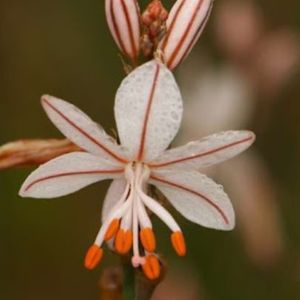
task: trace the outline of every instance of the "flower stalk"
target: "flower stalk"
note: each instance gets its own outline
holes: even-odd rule
[[[161,265],[156,250],[156,240],[152,223],[147,210],[155,214],[170,230],[170,241],[176,253],[183,257],[187,251],[182,230],[172,215],[155,199],[149,193],[149,186],[155,186],[184,217],[193,222],[206,227],[223,230],[232,230],[235,224],[235,215],[229,198],[221,186],[202,174],[198,170],[221,162],[231,158],[247,149],[255,141],[255,135],[248,131],[230,131],[219,133],[174,149],[167,149],[180,127],[183,110],[181,95],[173,74],[167,67],[156,60],[152,60],[136,69],[125,78],[117,91],[115,105],[115,115],[120,141],[120,145],[85,114],[70,103],[48,95],[42,96],[42,105],[50,119],[62,133],[83,151],[62,155],[42,165],[27,178],[20,190],[20,195],[24,197],[41,198],[55,198],[72,193],[90,184],[107,179],[113,179],[104,201],[102,215],[102,224],[93,243],[87,252],[84,263],[87,269],[93,269],[99,264],[104,256],[104,247],[107,242],[109,247],[122,256],[132,252],[131,263],[134,268],[141,270],[149,280],[157,280],[161,275]]]
[[[67,139],[26,139],[8,143],[0,147],[0,170],[8,169],[10,168],[22,166],[37,166],[57,157],[69,153],[78,151],[82,150],[79,147]]]

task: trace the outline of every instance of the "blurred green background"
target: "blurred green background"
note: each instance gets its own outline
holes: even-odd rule
[[[109,131],[114,128],[113,111],[114,94],[124,75],[116,47],[110,36],[105,20],[103,0],[85,1],[81,0],[37,1],[0,0],[0,143],[26,138],[62,137],[44,114],[39,101],[41,94],[48,93],[69,101],[77,105]],[[155,222],[158,235],[159,250],[167,257],[171,273],[183,269],[191,278],[189,282],[176,278],[177,288],[195,289],[195,294],[188,299],[232,300],[269,299],[300,299],[300,154],[300,103],[299,71],[298,70],[272,99],[269,120],[263,131],[258,130],[260,125],[254,116],[248,128],[258,132],[256,148],[272,176],[277,194],[283,249],[273,263],[255,263],[249,256],[240,234],[238,225],[235,231],[228,233],[206,230],[188,222],[176,215],[185,233],[189,251],[185,259],[177,258],[170,247],[168,232],[160,222]],[[86,250],[93,240],[99,228],[102,199],[108,186],[107,182],[94,185],[70,196],[50,201],[23,199],[18,196],[18,189],[30,171],[29,167],[0,172],[0,299],[10,300],[59,299],[99,299],[97,284],[103,265],[118,264],[118,258],[107,252],[103,264],[92,273],[83,269],[83,259]],[[257,1],[268,28],[289,27],[299,36],[300,24],[300,2],[293,0],[265,0]],[[215,64],[219,64],[228,59],[217,42],[213,24],[217,16],[214,11],[204,35],[194,51],[199,53],[205,49],[213,58]],[[223,2],[228,0],[215,0],[215,9]],[[156,299],[174,299],[166,294]],[[258,99],[256,110],[260,110],[259,101],[264,99]],[[264,97],[263,93],[257,92],[257,97]],[[164,1],[167,6],[173,1]],[[148,1],[140,1],[142,6]]]

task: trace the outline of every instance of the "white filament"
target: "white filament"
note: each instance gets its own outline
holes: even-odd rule
[[[152,224],[146,210],[146,206],[163,221],[173,232],[180,231],[180,228],[169,212],[165,209],[156,201],[150,197],[143,191],[150,176],[150,171],[148,167],[141,163],[129,163],[125,169],[125,177],[127,181],[127,185],[125,191],[104,222],[97,236],[95,243],[100,247],[103,242],[105,234],[113,219],[121,219],[120,227],[124,230],[132,230],[133,236],[133,248],[132,265],[136,268],[145,263],[145,257],[140,254],[139,239],[139,227],[144,228],[152,228]],[[147,255],[146,250],[144,255]]]
[[[110,224],[113,219],[120,219],[125,214],[127,210],[130,206],[130,202],[126,201],[126,202],[121,204],[118,208],[114,209],[113,210],[109,217],[106,220],[101,227],[94,243],[100,247],[102,245],[104,238],[104,237]]]

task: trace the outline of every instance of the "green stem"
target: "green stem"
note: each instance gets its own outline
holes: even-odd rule
[[[135,292],[135,272],[130,262],[130,259],[126,258],[122,258],[123,272],[123,295],[122,299],[125,300],[132,300],[136,298],[134,296]]]

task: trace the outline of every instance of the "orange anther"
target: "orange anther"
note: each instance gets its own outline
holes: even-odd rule
[[[160,274],[160,265],[159,261],[157,257],[153,255],[149,255],[148,257],[147,255],[145,262],[142,266],[143,271],[146,277],[151,280],[155,280],[155,279],[159,278]]]
[[[174,248],[176,252],[179,256],[185,256],[186,254],[186,246],[185,242],[184,237],[181,231],[176,231],[178,232],[174,232],[171,236],[171,241]]]
[[[156,239],[153,231],[152,228],[145,228],[140,231],[140,236],[141,242],[144,248],[149,252],[154,252],[156,247]]]
[[[114,219],[110,224],[107,230],[105,235],[104,240],[107,241],[113,238],[116,234],[119,228],[120,221],[118,219]]]
[[[90,270],[94,269],[98,264],[101,260],[103,256],[103,249],[94,244],[87,251],[84,263],[85,267]]]
[[[131,249],[132,245],[133,236],[132,235],[132,231],[130,230],[125,230],[121,229],[117,232],[115,240],[115,247],[117,252],[121,254],[125,254]]]

